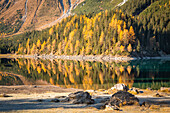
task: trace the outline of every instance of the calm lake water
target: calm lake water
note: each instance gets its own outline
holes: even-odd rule
[[[51,60],[46,60],[24,59],[6,59],[2,58],[4,59],[0,59],[0,85],[36,85],[49,84],[56,85],[62,87],[72,88],[93,89],[107,89],[113,87],[114,84],[120,83],[124,83],[130,87],[147,88],[149,87],[153,89],[158,89],[161,87],[170,87],[170,60],[138,60],[126,62],[97,62],[83,61],[79,61],[57,60],[59,59]]]

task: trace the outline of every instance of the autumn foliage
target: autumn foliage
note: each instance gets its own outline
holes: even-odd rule
[[[31,40],[28,38],[26,45],[24,46],[19,45],[18,52],[18,53],[23,54],[45,54],[66,55],[121,55],[125,56],[130,54],[134,50],[137,48],[137,42],[134,30],[132,26],[128,26],[125,20],[125,18],[124,14],[120,11],[115,12],[111,12],[105,11],[106,12],[101,12],[97,14],[94,14],[90,16],[84,15],[77,16],[77,15],[73,16],[69,16],[68,18],[63,19],[63,21],[55,26],[51,27],[48,32],[45,32],[46,38],[41,38],[36,40],[36,42]],[[24,48],[26,48],[26,53],[22,52]]]

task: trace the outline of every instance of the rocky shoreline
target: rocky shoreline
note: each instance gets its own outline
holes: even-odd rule
[[[0,112],[45,112],[43,111],[50,112],[61,112],[65,113],[72,112],[94,112],[115,112],[120,111],[128,113],[149,112],[168,113],[170,112],[170,88],[163,88],[159,90],[145,89],[133,88],[129,89],[123,84],[118,84],[110,89],[87,90],[68,88],[69,89],[62,88],[55,86],[27,86],[26,85],[20,86],[0,86],[0,92],[6,94],[0,94]]]
[[[112,61],[124,61],[137,60],[156,59],[161,59],[170,60],[170,55],[161,56],[151,57],[135,57],[121,56],[117,56],[101,55],[94,55],[96,56],[92,55],[85,56],[81,55],[72,56],[70,55],[71,56],[67,55],[59,55],[61,56],[57,55],[17,55],[13,54],[12,55],[8,55],[4,56],[6,55],[1,56],[0,54],[0,58],[27,58],[42,59],[55,59],[70,60],[86,61],[107,61],[105,62]]]

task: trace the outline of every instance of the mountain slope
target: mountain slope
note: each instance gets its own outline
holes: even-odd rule
[[[102,11],[108,10],[112,10],[116,7],[115,6],[122,2],[124,1],[122,0],[86,0],[82,2],[74,9],[72,11],[73,14],[85,14],[94,13],[98,13]]]
[[[24,32],[28,30],[31,30],[36,29],[46,24],[50,23],[54,21],[69,10],[72,4],[79,2],[81,0],[1,0],[0,3],[0,32],[1,36],[12,34],[18,32]]]

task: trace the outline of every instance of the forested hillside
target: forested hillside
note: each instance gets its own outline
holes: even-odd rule
[[[0,39],[0,47],[1,53],[13,52],[19,54],[36,54],[40,55],[44,54],[67,55],[110,55],[133,56],[154,56],[159,55],[159,51],[163,51],[168,54],[170,51],[170,38],[168,38],[170,31],[170,26],[169,22],[170,18],[170,2],[167,0],[146,0],[142,1],[138,0],[130,0],[119,8],[110,11],[106,10],[97,14],[93,12],[87,14],[70,16],[64,19],[56,25],[48,29],[41,31],[34,31],[25,33],[20,35],[5,39]],[[8,42],[12,45],[7,45]],[[137,5],[134,4],[137,3]]]
[[[140,40],[140,41],[146,49],[150,49],[155,50],[155,49],[162,50],[167,53],[170,53],[170,37],[169,39],[170,33],[170,4],[169,0],[130,0],[120,8],[122,11],[129,15],[133,15],[135,19],[136,23],[132,25],[135,29],[136,33],[136,35]]]

